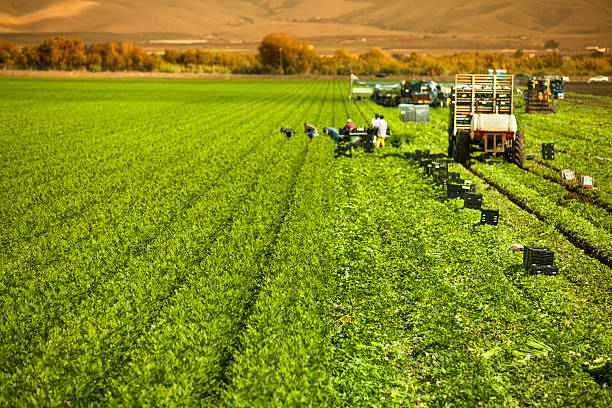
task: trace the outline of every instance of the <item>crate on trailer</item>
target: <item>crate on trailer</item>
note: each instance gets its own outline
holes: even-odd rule
[[[336,157],[348,157],[352,158],[352,145],[350,144],[338,144],[337,148],[336,149]]]
[[[463,197],[464,201],[464,208],[470,209],[481,210],[482,204],[483,196],[484,195],[473,192],[466,192]]]
[[[594,184],[594,181],[592,177],[591,176],[581,175],[579,179],[579,183],[580,187],[585,188],[593,188]]]
[[[550,275],[558,275],[558,269],[556,266],[550,265],[537,265],[533,264],[535,265],[531,265],[530,272],[535,275],[535,274]]]
[[[552,266],[554,263],[554,252],[547,247],[527,246],[524,247],[523,260],[523,266],[525,270],[530,270],[532,265],[547,265]]]
[[[575,174],[573,170],[569,169],[561,169],[559,172],[561,178],[562,178],[568,181],[575,181]]]
[[[554,143],[543,143],[542,146],[542,159],[545,160],[555,160],[555,156]]]
[[[481,209],[481,213],[480,224],[483,225],[494,225],[494,226],[498,225],[499,215],[499,210],[491,209]]]

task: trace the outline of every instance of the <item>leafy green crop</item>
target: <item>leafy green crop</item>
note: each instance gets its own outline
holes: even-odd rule
[[[610,406],[612,401],[606,363],[612,354],[611,269],[595,257],[584,254],[568,236],[578,236],[604,260],[610,257],[610,218],[605,209],[571,197],[563,185],[542,176],[555,171],[535,163],[524,170],[494,159],[474,164],[474,173],[452,164],[484,194],[484,206],[501,210],[498,227],[476,225],[480,214],[445,196],[402,152],[417,149],[445,152],[447,109],[431,110],[432,123],[402,124],[395,109],[347,100],[347,82],[328,80],[119,80],[0,78],[1,230],[0,329],[0,406],[479,406]],[[375,112],[383,113],[401,145],[366,155],[360,148],[352,158],[333,158],[333,144],[326,135],[310,139],[302,133],[302,123],[341,127],[349,117],[359,126],[367,125]],[[527,144],[531,150],[542,140],[576,148],[576,155],[589,153],[563,129],[553,141],[551,131],[573,108],[587,118],[592,106],[564,100],[556,117],[528,117],[535,138]],[[513,243],[546,245],[555,251],[559,276],[531,276],[522,269],[522,256],[505,249]],[[593,129],[577,118],[590,143],[609,150],[609,120],[601,117],[603,131]],[[606,170],[591,174],[602,183],[597,199],[608,200]],[[280,126],[293,127],[297,134],[289,139],[279,133]]]

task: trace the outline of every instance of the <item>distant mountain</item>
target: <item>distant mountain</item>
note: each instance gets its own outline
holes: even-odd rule
[[[281,31],[305,37],[354,36],[405,36],[421,33],[453,37],[470,36],[484,38],[496,38],[525,35],[546,38],[574,38],[586,43],[612,37],[612,6],[609,0],[550,0],[542,3],[529,0],[469,0],[462,2],[447,0],[388,0],[382,1],[360,0],[148,0],[5,0],[0,2],[0,33],[90,33],[94,32],[117,33],[158,33],[179,34],[192,38],[215,37],[230,41],[255,41],[268,33]]]

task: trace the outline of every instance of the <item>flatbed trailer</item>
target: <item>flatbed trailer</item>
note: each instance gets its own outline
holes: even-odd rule
[[[524,161],[524,136],[522,132],[517,130],[517,124],[514,116],[513,99],[514,84],[512,75],[482,74],[457,74],[455,78],[455,85],[451,94],[451,102],[448,134],[449,140],[448,155],[465,165],[469,165],[471,151],[480,151],[484,153],[503,154],[507,160],[522,166]]]

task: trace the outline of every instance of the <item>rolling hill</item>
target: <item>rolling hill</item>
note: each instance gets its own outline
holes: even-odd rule
[[[222,2],[207,0],[10,0],[0,2],[0,35],[10,33],[152,33],[180,35],[186,38],[216,38],[228,41],[257,41],[266,33],[283,31],[309,38],[358,36],[399,38],[421,34],[451,38],[473,38],[488,39],[527,36],[534,38],[559,38],[577,44],[581,44],[612,42],[612,8],[609,0],[549,0],[545,5],[534,6],[531,0],[472,0],[459,4],[450,0],[389,0],[385,1],[363,0],[226,0]]]

